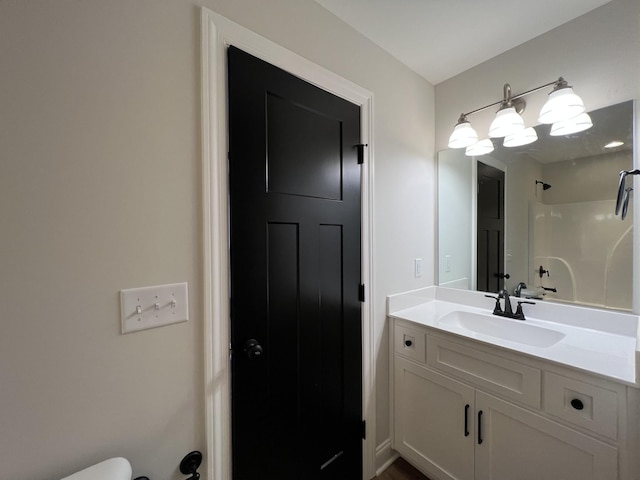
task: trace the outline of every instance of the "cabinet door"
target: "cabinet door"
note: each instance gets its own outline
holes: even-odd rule
[[[463,384],[396,356],[395,363],[394,448],[403,456],[429,475],[440,480],[473,480],[474,476],[474,389]]]
[[[618,479],[617,464],[617,449],[611,446],[511,404],[480,392],[476,392],[476,480],[614,480]]]

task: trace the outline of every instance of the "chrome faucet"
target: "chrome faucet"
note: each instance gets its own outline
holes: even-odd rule
[[[535,304],[535,302],[527,301],[518,301],[516,311],[513,313],[509,295],[506,289],[499,292],[498,296],[485,295],[485,297],[496,299],[496,303],[492,313],[495,315],[520,320],[525,320],[525,316],[522,307],[522,303],[531,304]],[[504,311],[500,304],[500,299],[504,299]]]
[[[516,287],[514,290],[514,295],[517,297],[521,297],[521,293],[522,289],[526,289],[527,287],[527,286],[524,282],[520,282]]]

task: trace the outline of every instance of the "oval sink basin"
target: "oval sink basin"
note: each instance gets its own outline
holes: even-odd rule
[[[526,345],[538,347],[549,347],[557,343],[565,337],[564,333],[538,326],[528,324],[524,321],[500,317],[492,315],[485,315],[462,311],[454,311],[442,317],[438,322],[442,325],[446,325],[456,327],[477,333],[494,337]]]

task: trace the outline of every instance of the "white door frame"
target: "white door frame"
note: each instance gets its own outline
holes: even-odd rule
[[[361,113],[361,142],[369,145],[365,150],[365,160],[362,170],[362,279],[366,286],[366,298],[362,310],[362,367],[363,417],[367,425],[367,433],[363,445],[363,479],[367,480],[375,476],[375,363],[372,298],[374,289],[372,200],[373,196],[373,146],[372,93],[210,10],[203,7],[201,18],[202,104],[203,175],[204,279],[205,403],[207,480],[229,480],[231,476],[231,421],[229,348],[230,344],[229,319],[229,277],[228,212],[226,47],[233,45],[359,106]]]

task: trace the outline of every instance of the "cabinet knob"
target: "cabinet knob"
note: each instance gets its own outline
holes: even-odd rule
[[[404,342],[407,347],[411,347],[413,343],[411,340],[407,340]]]
[[[570,402],[571,406],[575,409],[577,410],[581,410],[585,407],[584,406],[583,402],[579,399],[572,399]]]

